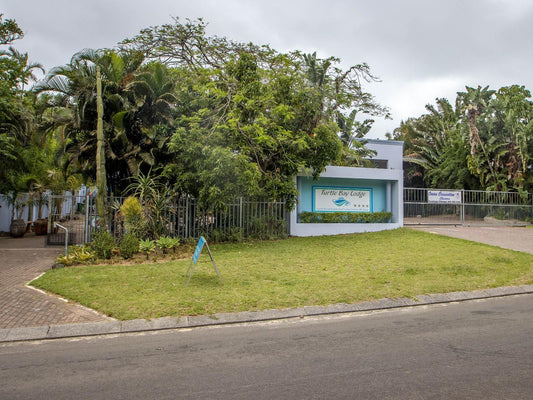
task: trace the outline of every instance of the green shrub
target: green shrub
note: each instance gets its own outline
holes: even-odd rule
[[[229,231],[225,231],[220,229],[214,229],[208,236],[211,241],[217,243],[227,242],[238,243],[242,243],[244,238],[243,232],[242,228],[237,227],[229,228]]]
[[[96,257],[94,251],[85,246],[72,246],[72,248],[69,248],[69,257],[73,257],[72,258],[75,264],[86,264],[94,261]]]
[[[91,249],[95,254],[97,258],[102,259],[107,259],[111,258],[112,252],[116,245],[114,238],[112,234],[106,231],[98,231],[92,235]]]
[[[60,263],[66,266],[74,265],[79,264],[86,264],[91,262],[95,260],[96,256],[94,252],[89,248],[85,246],[80,246],[77,245],[73,246],[69,246],[68,251],[68,255],[66,258],[64,255],[57,258],[56,262]]]
[[[392,217],[392,213],[390,212],[355,213],[343,212],[322,213],[316,212],[303,212],[299,214],[299,219],[301,223],[385,223],[389,222]]]
[[[167,236],[161,236],[156,242],[157,246],[162,250],[163,254],[167,254],[167,250],[168,250],[174,247],[174,243],[172,238]]]
[[[135,234],[131,232],[127,232],[122,238],[119,244],[120,255],[125,259],[129,259],[135,254],[139,252],[139,241]]]
[[[277,218],[273,216],[262,217],[252,218],[250,224],[250,237],[262,240],[267,240],[279,238],[283,238],[287,237],[286,225],[286,221],[282,219]]]
[[[137,237],[141,236],[146,227],[146,222],[143,213],[143,208],[139,200],[135,197],[129,196],[120,207],[120,211],[124,219],[124,225],[126,232],[134,233]]]
[[[176,247],[177,249],[180,244],[180,239],[178,238],[170,238],[170,247],[173,251],[175,254]]]
[[[149,253],[153,252],[154,251],[156,246],[155,241],[149,240],[151,239],[147,239],[145,240],[141,240],[139,243],[139,250],[145,254],[147,260],[149,257]]]

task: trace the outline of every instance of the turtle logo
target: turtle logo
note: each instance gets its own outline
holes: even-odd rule
[[[344,197],[339,197],[338,199],[334,200],[333,201],[333,202],[336,206],[341,207],[346,206],[350,204],[349,200],[348,202]]]

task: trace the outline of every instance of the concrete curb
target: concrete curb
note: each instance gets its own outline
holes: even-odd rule
[[[504,287],[466,292],[455,292],[440,294],[421,295],[416,298],[385,299],[349,304],[337,304],[326,306],[306,306],[298,308],[266,310],[262,311],[248,311],[236,313],[220,313],[209,316],[188,316],[176,318],[167,317],[150,320],[141,319],[124,321],[112,321],[97,323],[85,323],[4,329],[0,329],[0,342],[11,342],[52,339],[139,332],[174,329],[192,328],[197,327],[298,318],[310,316],[371,311],[464,301],[533,293],[533,285],[524,285],[522,286]]]

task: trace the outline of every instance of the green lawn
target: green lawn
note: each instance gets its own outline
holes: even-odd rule
[[[52,270],[33,282],[33,286],[58,294],[121,320],[129,319],[206,314],[341,303],[348,303],[381,298],[413,297],[421,294],[468,290],[533,283],[533,255],[512,251],[477,243],[403,228],[398,230],[373,233],[306,238],[290,238],[286,240],[212,245],[211,249],[225,284],[220,284],[206,252],[201,257],[189,287],[185,287],[189,259],[156,264],[82,266]]]

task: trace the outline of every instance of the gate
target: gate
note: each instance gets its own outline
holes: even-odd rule
[[[75,195],[67,194],[65,195],[50,195],[48,198],[48,207],[49,211],[47,237],[46,241],[47,245],[64,245],[66,232],[62,229],[57,227],[56,222],[68,229],[69,237],[69,245],[85,243],[89,241],[91,232],[97,223],[95,201],[95,197],[88,195]]]
[[[495,225],[522,226],[532,222],[533,216],[533,194],[521,195],[515,192],[477,191],[436,189],[404,188],[404,225],[424,224],[447,225]]]

